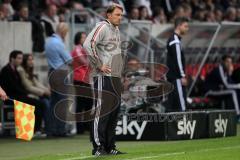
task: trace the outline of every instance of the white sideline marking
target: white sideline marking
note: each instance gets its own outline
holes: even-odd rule
[[[140,157],[134,158],[122,159],[125,160],[136,160],[149,159],[156,158],[165,157],[169,156],[180,155],[188,153],[206,152],[210,151],[221,150],[227,150],[236,148],[240,148],[240,145],[236,145],[238,146],[227,147],[213,148],[209,149],[205,149],[199,150],[188,152],[177,152],[167,153],[159,154],[154,156],[150,156]],[[79,157],[75,157],[64,159],[61,160],[83,160],[89,158],[93,158],[96,156],[77,156]]]
[[[181,155],[186,153],[184,152],[171,152],[173,153],[168,153],[160,154],[155,156],[141,157],[126,159],[123,160],[135,160],[148,159],[155,158],[164,157],[176,155]]]
[[[240,145],[236,145],[238,146],[228,147],[224,147],[216,148],[206,149],[198,150],[190,152],[175,152],[163,154],[156,155],[156,156],[140,157],[136,158],[124,159],[125,160],[136,160],[147,159],[156,158],[168,156],[181,155],[187,153],[192,153],[201,152],[205,152],[219,150],[225,150],[237,148],[240,148]]]
[[[61,160],[81,160],[89,158],[93,158],[95,156],[77,156],[79,157],[75,157],[64,159]]]

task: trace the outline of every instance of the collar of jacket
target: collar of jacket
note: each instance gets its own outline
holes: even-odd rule
[[[118,31],[118,26],[115,27],[109,20],[105,19],[105,20],[113,29],[117,29]]]
[[[51,37],[54,37],[62,41],[63,42],[64,42],[60,35],[56,33],[55,33],[51,35],[53,36]]]
[[[175,32],[173,33],[178,36],[179,40],[183,39],[182,38],[180,35]]]

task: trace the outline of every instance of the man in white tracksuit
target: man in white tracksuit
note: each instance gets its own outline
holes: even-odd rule
[[[93,145],[93,149],[92,154],[98,156],[109,154],[115,155],[123,153],[116,149],[115,142],[115,130],[117,123],[117,118],[120,106],[121,98],[121,92],[122,86],[121,81],[121,77],[123,66],[123,57],[121,53],[120,43],[120,33],[118,27],[121,21],[122,15],[123,10],[121,6],[117,4],[110,5],[107,10],[107,19],[97,24],[95,28],[91,31],[84,42],[83,46],[88,53],[90,62],[92,69],[92,73],[94,84],[94,89],[97,90],[94,94],[95,100],[95,118],[92,124],[92,131],[91,138]]]

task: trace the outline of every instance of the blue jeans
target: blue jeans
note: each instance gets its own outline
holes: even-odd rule
[[[48,120],[47,124],[46,133],[49,135],[62,135],[66,134],[66,123],[62,120],[61,120],[56,116],[55,109],[57,103],[62,100],[66,98],[67,97],[63,95],[56,92],[52,91],[50,101],[50,106],[48,112]],[[61,107],[67,107],[65,106],[58,106]],[[66,112],[64,113],[60,113],[62,114],[66,114]]]
[[[63,104],[59,103],[61,101],[67,98],[66,96],[60,93],[53,90],[51,92],[50,102],[50,106],[48,111],[49,115],[48,114],[49,119],[47,123],[47,127],[46,132],[48,135],[58,136],[65,135],[67,132],[66,127],[66,123],[63,118],[59,118],[58,114],[59,115],[62,115],[59,117],[65,117],[66,115],[67,110],[66,108],[67,106]],[[50,76],[50,73],[57,70],[51,69],[50,69],[49,74]],[[50,82],[50,86],[54,88],[56,88],[56,86],[51,86],[51,84]],[[56,108],[58,108],[58,111],[56,115],[56,112]],[[58,77],[62,75],[57,75]],[[53,83],[52,85],[54,85]],[[60,90],[62,90],[61,88]]]

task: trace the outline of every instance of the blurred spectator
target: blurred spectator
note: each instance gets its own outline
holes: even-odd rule
[[[144,6],[140,6],[139,9],[139,20],[150,20],[150,18],[147,8]]]
[[[9,20],[8,15],[8,10],[6,5],[4,4],[0,4],[0,21],[8,21]]]
[[[236,21],[237,15],[236,8],[232,7],[228,7],[230,8],[227,8],[226,13],[224,20],[225,21]]]
[[[153,23],[158,24],[163,24],[167,22],[167,18],[163,9],[164,8],[158,7],[157,6],[154,10],[153,15]]]
[[[204,9],[208,11],[214,11],[215,7],[214,2],[213,4],[213,0],[204,0],[205,3],[203,3],[204,5]]]
[[[61,8],[58,10],[58,14],[57,14],[59,18],[59,22],[66,22],[66,16],[65,15],[67,11],[65,8]]]
[[[27,1],[28,5],[29,13],[30,17],[36,17],[37,15],[39,18],[41,13],[46,7],[45,1],[41,0],[24,0]]]
[[[71,4],[71,9],[73,10],[80,11],[84,11],[85,9],[83,5],[81,5],[83,4],[75,1],[74,0]]]
[[[46,9],[41,18],[41,19],[45,33],[45,36],[48,37],[52,35],[54,32],[55,34],[57,24],[59,23],[59,17],[57,15],[57,6],[52,4],[53,5],[49,5]]]
[[[94,8],[95,6],[95,5],[94,1],[96,0],[81,0],[81,2],[85,7],[90,8],[96,9]]]
[[[212,11],[208,11],[205,16],[205,21],[208,22],[217,22],[215,16],[214,12]]]
[[[129,14],[129,19],[136,20],[140,19],[139,18],[139,9],[136,7],[132,7]]]
[[[51,102],[50,113],[51,125],[50,130],[47,131],[47,135],[50,136],[64,137],[67,136],[66,124],[55,116],[55,112],[54,110],[57,104],[62,108],[62,113],[65,118],[66,114],[66,106],[60,106],[64,104],[62,103],[58,104],[58,102],[67,98],[64,94],[57,92],[59,91],[63,92],[67,92],[66,88],[67,87],[63,85],[61,86],[54,86],[52,85],[56,85],[51,82],[56,78],[60,78],[55,76],[51,76],[51,74],[55,73],[56,74],[62,74],[56,76],[65,76],[67,69],[60,68],[65,66],[71,59],[72,61],[71,55],[66,51],[64,41],[67,34],[69,30],[68,25],[65,23],[59,23],[56,30],[56,34],[54,34],[46,40],[45,47],[45,52],[47,59],[49,67],[49,75],[51,79],[48,80],[52,83],[50,83],[50,87],[52,88],[51,95]],[[63,83],[65,82],[60,82]],[[64,88],[59,88],[62,87]]]
[[[19,10],[20,5],[23,3],[27,3],[27,0],[11,0],[11,4],[14,10]]]
[[[206,11],[202,9],[201,9],[197,11],[196,10],[194,17],[194,19],[201,22],[205,20]]]
[[[32,43],[33,41],[32,48],[33,46],[32,51],[35,53],[42,53],[44,51],[45,35],[45,31],[40,19],[40,17],[35,17],[37,18],[31,18],[32,26]]]
[[[25,22],[31,20],[29,18],[29,14],[28,5],[23,3],[19,6],[19,10],[15,13],[13,17],[13,21],[21,21]]]
[[[87,11],[85,11],[85,9],[83,5],[81,3],[77,2],[72,2],[70,7],[72,8],[69,8],[73,11],[75,11],[77,13],[74,18],[74,22],[77,23],[86,23],[87,21],[87,19],[89,15]]]
[[[223,11],[224,9],[224,7],[222,3],[222,0],[214,0],[213,4],[215,5],[214,11],[215,10],[219,10]]]
[[[209,96],[219,96],[220,98],[225,96],[229,96],[230,95],[232,99],[237,115],[240,115],[239,107],[240,99],[240,84],[234,84],[233,79],[232,81],[233,66],[232,57],[227,55],[224,55],[222,58],[222,62],[214,69],[207,75],[205,83],[206,91],[207,91],[206,95]],[[226,109],[232,108],[232,105],[228,105],[227,104]]]
[[[134,1],[132,0],[127,0],[129,1],[124,1],[124,3],[127,13],[131,13],[130,12],[133,7],[137,7],[137,8],[139,7],[134,5]]]
[[[47,37],[53,33],[49,28],[53,28],[53,31],[55,31],[57,22],[66,22],[65,15],[68,11],[68,9],[79,11],[81,12],[81,16],[79,15],[75,18],[77,23],[85,23],[89,14],[87,11],[85,13],[85,7],[90,7],[96,11],[99,9],[103,9],[108,6],[112,3],[118,3],[124,6],[124,14],[131,19],[150,20],[159,19],[159,17],[162,17],[160,21],[166,21],[162,19],[167,19],[168,22],[173,22],[178,17],[182,17],[184,16],[190,19],[201,21],[207,21],[212,22],[214,18],[213,11],[215,15],[215,21],[223,20],[223,11],[226,11],[226,15],[224,15],[224,21],[239,21],[240,14],[237,8],[240,7],[238,0],[231,0],[227,1],[219,0],[164,0],[160,1],[148,0],[134,0],[130,1],[118,0],[81,0],[77,1],[69,0],[46,0],[42,1],[38,0],[32,1],[34,0],[3,0],[3,6],[5,7],[0,6],[0,20],[10,20],[14,12],[13,8],[20,12],[20,7],[22,3],[28,4],[28,11],[32,17],[40,16],[40,10],[46,8],[47,11],[43,13],[42,20],[43,25],[47,32]],[[162,7],[161,12],[156,11],[158,7]],[[19,13],[15,13],[15,17],[17,14],[17,19],[19,19]],[[127,10],[129,15],[126,15],[125,7]],[[159,16],[156,15],[156,12],[158,12]],[[103,15],[103,11],[99,13]],[[138,7],[139,11],[135,8]],[[164,12],[165,16],[162,16]],[[93,19],[98,19],[94,17]]]
[[[76,99],[76,113],[77,113],[90,110],[91,109],[93,104],[93,100],[89,97],[90,98],[84,97],[80,97],[82,96],[77,93],[81,93],[78,91],[77,92],[78,87],[86,87],[91,88],[91,86],[89,80],[90,71],[90,66],[88,60],[86,51],[84,50],[82,46],[86,38],[86,33],[82,32],[77,32],[74,39],[75,48],[72,52],[73,62],[74,75],[73,73],[74,85],[76,86],[76,90],[75,88],[77,95],[78,95]],[[85,130],[89,130],[90,128],[90,124],[85,122],[77,122],[77,133],[80,134],[84,133]]]
[[[224,8],[225,9],[226,9],[230,7],[236,7],[240,4],[237,3],[240,3],[236,0],[222,0],[221,2]]]
[[[195,15],[196,11],[199,11],[197,10],[201,9],[200,0],[191,0],[191,4],[190,2],[192,10],[192,14]]]
[[[189,19],[189,21],[192,17],[192,9],[190,5],[186,3],[184,3],[181,5],[184,10],[184,14],[185,12],[184,17],[185,17]]]
[[[181,3],[181,1],[179,0],[160,0],[162,1],[151,0],[151,7],[153,8],[157,6],[159,6],[163,7],[164,10],[168,20],[172,17],[176,9]]]
[[[237,16],[236,14],[237,18],[236,16],[236,21],[240,22],[240,7],[239,7],[235,10],[237,10]]]
[[[46,5],[45,0],[8,0],[6,1],[11,1],[11,5],[13,6],[14,10],[19,10],[20,7],[23,3],[28,5],[29,13],[29,15],[32,17],[36,17],[34,16],[39,15],[40,11],[42,11],[45,7],[46,9]]]
[[[70,0],[45,0],[47,5],[54,5],[59,7],[64,5]]]
[[[180,17],[184,17],[185,16],[185,12],[183,7],[182,6],[178,6],[176,9],[174,14],[171,20],[169,21],[173,23],[175,20],[176,19]]]
[[[3,4],[7,6],[5,7],[9,10],[8,11],[7,17],[12,17],[13,16],[15,11],[14,10],[11,3],[13,1],[11,0],[3,0]]]
[[[143,6],[147,9],[148,15],[148,16],[152,16],[152,11],[150,7],[151,7],[151,5],[150,0],[134,0],[134,5],[139,7]]]
[[[215,14],[215,18],[217,22],[221,22],[223,18],[223,14],[222,10],[218,9],[217,8],[214,12]]]
[[[17,69],[22,63],[23,57],[23,53],[20,51],[15,50],[10,53],[9,59],[9,63],[5,66],[2,68],[0,76],[0,82],[1,86],[6,92],[9,97],[16,100],[35,106],[35,115],[36,119],[35,124],[35,132],[38,136],[42,136],[41,131],[41,127],[42,121],[43,111],[45,108],[45,104],[38,100],[30,97],[29,92],[25,89],[23,84],[19,73]]]

